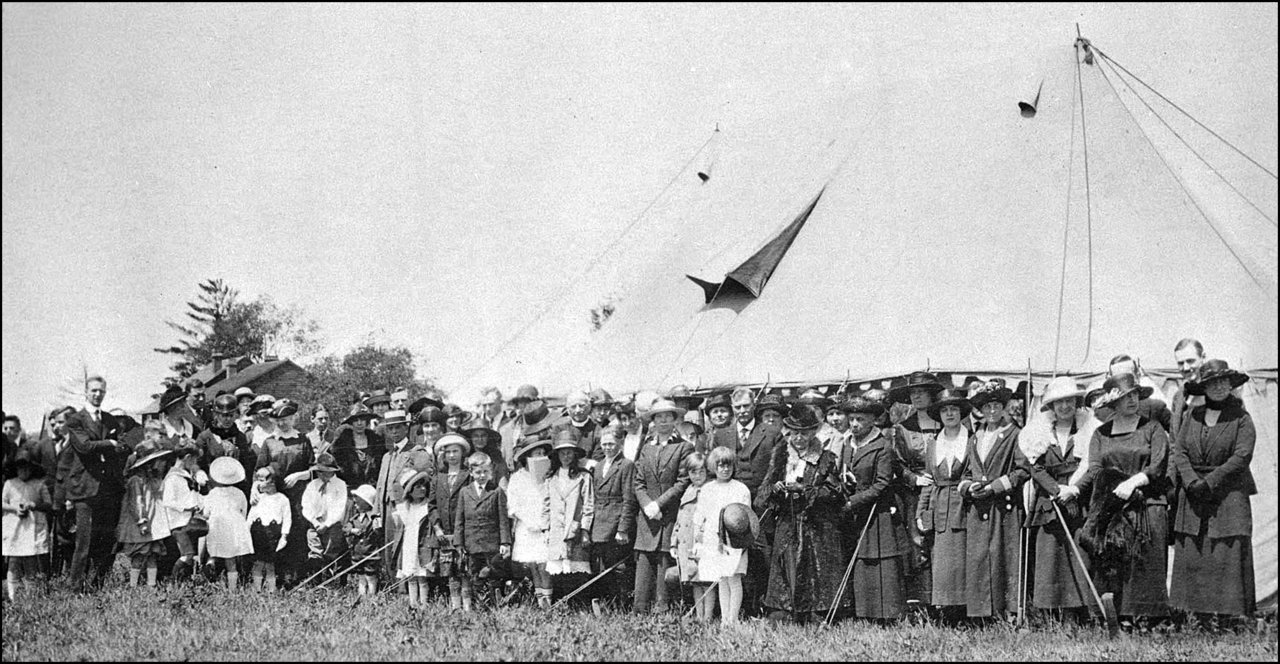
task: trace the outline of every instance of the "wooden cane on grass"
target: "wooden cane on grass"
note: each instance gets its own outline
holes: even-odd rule
[[[1109,596],[1105,598],[1100,595],[1092,579],[1071,533],[1064,516],[1056,502],[1051,501],[1056,516],[1064,531],[1065,538],[1068,542],[1069,548],[1083,575],[1108,627],[1108,636],[1113,639],[1117,636],[1119,629],[1118,617],[1113,602]]]
[[[290,592],[291,592],[301,589],[310,581],[314,579],[336,565],[336,563],[340,562],[342,558],[338,557],[322,568],[296,585]]]
[[[396,543],[391,541],[347,568],[337,573],[327,580],[315,587],[316,590],[323,588],[328,584],[340,577],[355,569],[360,565],[367,561],[372,559],[378,555],[383,551]]]
[[[831,605],[823,621],[823,626],[829,626],[834,619],[854,568],[862,545],[871,522],[874,518],[876,509],[879,503],[872,504],[872,506],[866,522],[855,545],[852,557],[848,564]]]
[[[552,609],[558,608],[571,599],[596,582],[603,578],[626,562],[627,558],[623,557],[612,566],[604,570],[569,593],[553,604]]]
[[[695,597],[695,601],[693,605],[681,618],[687,618],[694,613],[703,600],[712,592],[716,590],[719,584],[719,580],[718,580],[711,583],[707,590],[699,597]],[[723,606],[720,610],[723,611]]]

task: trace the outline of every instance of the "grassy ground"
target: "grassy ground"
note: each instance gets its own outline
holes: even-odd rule
[[[359,603],[352,591],[309,591],[286,595],[231,594],[217,587],[140,589],[112,585],[95,595],[79,595],[54,585],[3,607],[2,661],[37,660],[417,660],[464,659],[505,660],[866,660],[1148,660],[1169,661],[1278,660],[1274,622],[1261,635],[1257,630],[1209,631],[1191,627],[1165,633],[1125,634],[1111,641],[1100,628],[1045,624],[1021,631],[1010,627],[948,628],[917,621],[886,627],[848,621],[825,630],[815,626],[777,626],[755,621],[732,627],[699,624],[676,616],[637,617],[613,612],[598,617],[587,611],[561,611],[551,614],[525,606],[469,614],[451,613],[441,603],[410,613],[402,597],[382,596]]]

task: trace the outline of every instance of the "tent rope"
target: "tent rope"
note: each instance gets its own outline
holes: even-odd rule
[[[1099,66],[1098,70],[1134,124],[1150,146],[1158,158],[1206,223],[1244,271],[1259,288],[1263,288],[1263,284],[1222,234],[1190,192],[1185,184],[1165,158],[1155,146],[1153,141],[1120,96],[1104,67]]]
[[[1076,110],[1078,98],[1073,88],[1071,112],[1071,121],[1069,128],[1068,174],[1062,260],[1056,334],[1055,339],[1055,350],[1053,364],[1053,378],[1057,375],[1062,333],[1062,325],[1065,297],[1065,288],[1067,272],[1067,259],[1073,185],[1074,145]],[[1077,79],[1081,72],[1077,69]]]
[[[1088,251],[1088,320],[1085,352],[1080,364],[1084,365],[1090,356],[1094,319],[1093,293],[1094,285],[1092,235],[1092,215],[1090,173],[1088,155],[1087,127],[1083,86],[1083,79],[1080,58],[1076,57],[1077,79],[1077,89],[1079,96],[1083,159],[1085,175],[1087,243]],[[1082,45],[1087,49],[1092,45],[1079,36],[1076,42],[1077,55]]]
[[[1139,83],[1193,121],[1199,126],[1274,179],[1277,179],[1277,174],[1264,166],[1186,111],[1171,100],[1163,95],[1100,49],[1094,46],[1094,50],[1103,58]]]
[[[1139,100],[1148,111],[1152,113],[1161,123],[1166,128],[1213,173],[1232,190],[1235,194],[1249,205],[1273,226],[1277,226],[1277,222],[1241,191],[1204,157],[1175,129],[1143,98],[1139,95],[1137,91],[1126,79],[1113,69],[1116,79],[1123,83],[1133,96]],[[1104,59],[1108,64],[1115,65],[1108,59]]]
[[[628,223],[626,227],[597,254],[581,273],[589,274],[610,251],[629,233],[690,167],[707,147],[719,134],[719,124],[708,138],[695,152],[647,205]],[[564,287],[552,297],[544,300],[539,312],[535,317],[519,328],[469,374],[463,383],[470,381],[512,344],[542,319],[572,291],[574,280],[566,280]]]

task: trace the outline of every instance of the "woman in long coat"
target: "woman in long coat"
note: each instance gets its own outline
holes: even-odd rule
[[[342,422],[349,426],[343,427],[330,447],[330,451],[341,470],[341,477],[351,488],[365,484],[376,485],[379,479],[380,464],[386,451],[386,444],[383,436],[369,427],[370,422],[377,417],[364,404],[356,404],[352,408],[350,415]]]
[[[764,601],[772,620],[793,619],[802,622],[820,618],[831,608],[847,562],[843,549],[842,528],[845,522],[843,511],[847,497],[838,472],[839,460],[815,436],[820,423],[808,407],[797,404],[783,421],[786,444],[775,446],[769,469],[756,499],[757,511],[768,509],[777,515],[767,594]]]
[[[905,384],[889,391],[888,398],[894,404],[910,405],[914,411],[892,428],[892,437],[899,457],[902,470],[898,488],[899,511],[907,515],[916,514],[920,495],[929,490],[930,478],[925,456],[929,444],[943,426],[928,411],[944,388],[935,375],[926,371],[910,374]],[[909,596],[913,599],[928,603],[931,595],[931,564],[925,556],[926,551],[923,532],[915,530],[914,523],[908,525],[912,549],[906,557],[906,571]]]
[[[1092,603],[1086,573],[1071,553],[1068,538],[1073,537],[1084,522],[1080,484],[1088,468],[1088,448],[1098,422],[1080,405],[1084,393],[1069,376],[1054,379],[1046,389],[1040,413],[1030,419],[1019,439],[1020,445],[1031,464],[1031,483],[1027,486],[1035,494],[1026,525],[1036,529],[1034,567],[1033,603],[1036,608],[1070,610],[1076,612]],[[1071,532],[1065,532],[1055,512],[1055,502]]]
[[[965,389],[946,390],[935,403],[929,407],[931,417],[943,423],[943,429],[928,442],[925,458],[933,483],[922,491],[916,514],[918,530],[926,534],[926,544],[931,540],[931,604],[942,608],[945,620],[954,621],[964,616],[966,601],[965,573],[966,557],[965,502],[959,486],[968,462],[969,431],[962,424],[972,411]]]
[[[1119,593],[1118,613],[1122,616],[1159,617],[1168,614],[1168,595],[1166,589],[1167,561],[1167,503],[1165,487],[1169,453],[1169,438],[1159,422],[1139,417],[1138,402],[1153,392],[1152,388],[1140,386],[1131,374],[1118,374],[1107,379],[1094,407],[1114,409],[1113,417],[1095,430],[1089,449],[1089,470],[1079,485],[1082,495],[1090,496],[1090,513],[1098,510],[1109,501],[1101,475],[1105,469],[1126,477],[1109,492],[1119,501],[1129,501],[1136,495],[1142,498],[1137,531],[1131,544],[1133,555],[1116,579],[1098,572],[1096,558],[1093,573],[1101,592]]]
[[[1205,403],[1195,408],[1179,430],[1171,458],[1180,496],[1175,519],[1174,562],[1171,594],[1171,605],[1184,611],[1250,617],[1256,603],[1251,541],[1252,523],[1250,496],[1258,492],[1249,468],[1256,437],[1255,427],[1241,400],[1230,391],[1248,381],[1248,376],[1233,370],[1222,360],[1210,360],[1201,367],[1199,380],[1186,385],[1188,394],[1206,396]]]
[[[587,454],[580,444],[580,435],[575,427],[567,426],[557,431],[553,440],[550,475],[547,480],[549,498],[547,548],[547,572],[552,575],[590,572],[590,535],[594,512],[594,489],[591,472],[578,465]]]
[[[966,467],[962,474],[961,492],[967,496],[969,505],[966,515],[966,604],[969,617],[1004,617],[1017,611],[1021,557],[1020,534],[1024,514],[1020,489],[1029,476],[1027,460],[1018,446],[1019,428],[1004,418],[1005,407],[1013,392],[1005,387],[989,387],[970,397],[971,404],[983,412],[984,426],[974,433],[968,445]]]
[[[846,526],[859,556],[852,572],[849,589],[854,605],[854,614],[860,618],[887,620],[901,618],[906,608],[904,555],[911,550],[904,515],[894,500],[892,482],[902,471],[890,439],[873,424],[884,410],[881,405],[861,397],[855,397],[840,405],[849,416],[853,439],[847,471],[853,485],[847,508],[849,515]],[[861,546],[856,545],[863,530]],[[844,558],[854,555],[851,548]]]
[[[636,554],[635,598],[633,610],[637,613],[647,613],[651,607],[658,611],[665,611],[668,597],[665,581],[666,571],[672,563],[669,552],[680,500],[690,483],[684,461],[694,450],[693,444],[681,438],[675,428],[676,420],[684,415],[684,409],[665,399],[658,399],[646,414],[651,422],[650,431],[641,444],[636,463],[635,492],[639,512],[636,518],[636,534],[634,547]]]
[[[285,485],[284,493],[289,500],[294,524],[308,523],[301,511],[302,496],[308,484],[310,469],[315,459],[309,438],[295,429],[298,407],[296,403],[288,399],[277,400],[271,411],[275,432],[267,438],[258,453],[257,468],[270,466]],[[308,553],[306,538],[307,527],[295,527],[290,532],[286,546],[277,556],[277,567],[282,570],[286,587],[295,580],[304,567]]]

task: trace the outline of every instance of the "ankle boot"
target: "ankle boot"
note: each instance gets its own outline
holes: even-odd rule
[[[462,610],[465,612],[471,612],[473,609],[473,597],[472,590],[469,586],[464,586],[461,591],[461,600]]]
[[[459,594],[450,592],[450,609],[453,611],[459,611],[462,607],[462,600]]]
[[[539,609],[550,609],[552,605],[552,590],[537,588],[535,592]]]

